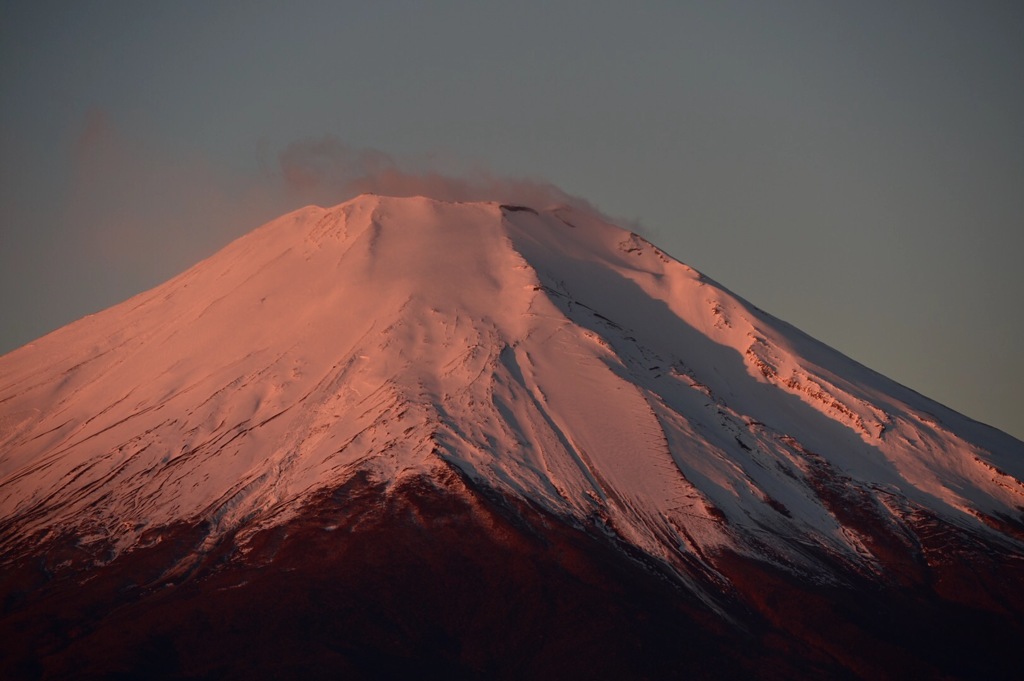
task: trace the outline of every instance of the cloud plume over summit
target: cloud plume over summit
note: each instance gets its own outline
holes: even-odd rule
[[[362,193],[371,193],[403,197],[422,195],[446,201],[496,201],[537,205],[568,204],[593,208],[585,200],[568,194],[552,184],[539,180],[520,178],[505,178],[479,167],[468,170],[436,168],[436,160],[416,161],[399,159],[380,150],[353,147],[331,134],[321,138],[300,140],[292,143],[277,156],[281,177],[289,194],[298,197],[309,197],[318,203],[335,203]]]

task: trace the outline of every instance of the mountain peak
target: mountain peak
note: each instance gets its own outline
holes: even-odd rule
[[[755,552],[751,537],[763,527],[865,561],[873,560],[822,490],[820,478],[846,479],[901,501],[876,510],[901,533],[908,513],[927,510],[964,527],[996,526],[995,518],[1014,518],[1023,503],[1021,443],[992,430],[967,441],[979,428],[786,327],[631,233],[581,211],[363,195],[332,208],[307,207],[269,223],[162,286],[52,334],[3,360],[0,495],[9,542],[79,524],[128,550],[147,527],[181,518],[213,517],[222,529],[256,518],[281,518],[315,488],[330,486],[366,465],[382,477],[435,465],[434,453],[481,483],[582,521],[598,515],[637,546],[670,562],[682,538],[698,552],[724,545]]]
[[[940,565],[951,543],[1019,555],[1024,551],[1024,443],[961,416],[869,370],[770,316],[631,233],[584,209],[362,195],[332,208],[306,207],[270,222],[162,285],[0,358],[0,556],[9,561],[70,544],[105,563],[145,550],[183,524],[199,532],[176,571],[226,542],[242,557],[272,528],[285,528],[352,484],[397,491],[419,483],[444,489],[475,509],[479,493],[582,529],[665,569],[711,610],[724,614],[736,557],[821,583],[841,583],[849,573],[888,584]],[[69,559],[61,570],[86,569]]]

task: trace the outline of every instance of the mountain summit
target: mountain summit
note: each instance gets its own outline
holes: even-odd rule
[[[1024,632],[1024,444],[898,385],[763,312],[641,238],[581,208],[446,202],[364,195],[332,208],[306,207],[263,226],[161,286],[55,332],[0,358],[0,551],[4,631],[28,651],[0,662],[9,674],[122,674],[193,676],[255,673],[383,676],[427,664],[455,675],[544,676],[587,671],[724,678],[733,673],[765,677],[923,674],[998,677],[1011,657],[1006,644]],[[255,618],[294,623],[283,631],[269,624],[218,647],[208,641]],[[234,648],[259,640],[280,667],[237,660]],[[704,657],[726,653],[731,661],[709,668]],[[570,670],[562,653],[589,656]],[[287,605],[267,595],[285,589]]]

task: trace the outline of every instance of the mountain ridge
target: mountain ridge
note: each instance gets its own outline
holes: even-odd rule
[[[917,427],[924,425],[941,434],[948,426],[927,423],[934,418],[922,409],[892,416],[853,391],[860,386],[845,385],[818,366],[805,367],[793,361],[792,339],[759,328],[772,320],[685,265],[681,265],[634,234],[623,233],[591,218],[587,228],[603,237],[605,248],[614,241],[621,271],[603,277],[594,264],[593,253],[580,253],[578,238],[570,243],[577,251],[569,250],[557,229],[579,230],[556,210],[547,215],[556,217],[557,223],[528,231],[519,226],[523,217],[539,222],[539,213],[518,212],[518,223],[505,219],[513,211],[496,204],[450,204],[422,198],[401,200],[364,196],[333,209],[305,208],[290,214],[227,247],[218,258],[230,261],[218,271],[216,285],[249,296],[245,313],[228,309],[229,321],[220,311],[231,299],[231,293],[214,296],[201,287],[201,305],[173,306],[173,298],[187,296],[190,281],[218,262],[217,255],[153,291],[113,308],[118,311],[128,306],[128,329],[156,301],[165,299],[179,319],[186,321],[189,333],[206,333],[206,337],[175,346],[173,336],[183,333],[179,320],[152,325],[108,351],[117,353],[124,344],[137,344],[147,364],[161,359],[149,348],[146,334],[160,335],[160,328],[172,329],[165,345],[176,361],[155,379],[176,384],[146,402],[151,409],[162,409],[160,400],[177,390],[189,390],[189,379],[180,379],[185,363],[214,362],[226,365],[244,361],[249,352],[284,353],[278,320],[291,324],[291,334],[308,334],[294,340],[285,336],[287,345],[299,343],[306,354],[292,358],[295,366],[287,367],[293,379],[302,373],[301,363],[318,353],[324,357],[339,354],[347,372],[359,372],[359,364],[375,361],[367,352],[328,348],[327,343],[345,339],[338,344],[355,346],[370,333],[383,333],[389,340],[377,352],[392,363],[404,363],[405,371],[419,374],[417,381],[430,394],[416,395],[410,401],[436,405],[443,399],[443,363],[474,363],[473,353],[485,346],[498,349],[497,361],[491,363],[517,375],[519,384],[531,380],[522,373],[526,356],[515,347],[527,332],[524,319],[554,317],[557,325],[536,324],[528,333],[549,334],[549,338],[564,338],[564,331],[555,327],[570,321],[584,330],[567,339],[569,353],[591,354],[645,392],[640,400],[625,394],[626,405],[593,403],[586,408],[609,411],[602,420],[615,419],[623,408],[633,410],[632,419],[650,418],[637,415],[652,412],[654,420],[646,426],[655,434],[680,412],[657,402],[644,382],[650,375],[670,374],[674,381],[669,387],[678,393],[684,384],[691,394],[682,396],[688,408],[697,408],[693,396],[710,404],[719,413],[721,425],[742,452],[753,452],[751,445],[765,440],[765,430],[776,440],[766,445],[773,448],[793,437],[785,428],[774,427],[764,415],[767,409],[747,398],[752,390],[769,388],[771,401],[792,400],[792,395],[824,415],[828,422],[854,434],[869,445],[898,437],[909,440],[911,436],[885,433],[895,428],[894,418]],[[306,263],[327,251],[322,244],[340,241],[348,246],[338,250],[340,259],[334,273],[358,271],[343,282],[332,281],[330,268],[312,284],[304,282],[309,292],[279,294],[293,277],[303,281],[293,269],[274,267],[297,247],[302,247]],[[285,414],[283,401],[274,397],[288,381],[276,376],[270,387],[261,384],[250,398],[256,403],[250,413],[238,413],[232,439],[261,428]],[[672,349],[653,347],[660,328],[636,342],[630,334],[653,318],[661,325],[674,324],[663,334],[674,342],[685,334],[688,343],[686,360],[668,359]],[[435,219],[426,239],[410,248],[407,244],[389,244],[385,275],[374,273],[381,243],[401,234],[401,239],[411,239],[417,224]],[[743,390],[722,398],[697,376],[691,364],[704,374],[723,374],[728,366],[733,373],[725,377],[725,390],[731,390],[730,382],[743,384]],[[982,450],[972,454],[984,475],[1010,478],[1002,471],[1021,463],[1008,458],[990,461]],[[90,424],[104,419],[105,410],[84,420],[78,431],[82,435],[64,438],[64,447],[74,447],[85,438],[98,436],[106,426]],[[226,320],[226,329],[245,329],[244,343],[237,349],[224,337]],[[627,277],[646,277],[644,292],[662,294],[651,303],[632,287],[637,283]],[[798,434],[795,451],[800,457],[820,446]],[[292,228],[282,229],[281,224],[306,224],[316,215],[315,223],[301,231],[301,246],[291,243],[297,235]],[[559,365],[566,355],[550,356],[545,371],[553,375],[566,372]],[[538,274],[538,266],[560,274],[577,267],[570,284],[549,274]],[[222,358],[196,357],[219,345],[227,349]],[[374,289],[365,301],[357,300],[364,281],[372,281]],[[76,364],[62,372],[66,383],[85,366]],[[567,406],[580,404],[584,396],[567,394],[561,397]],[[459,252],[455,241],[470,238],[482,240]],[[9,475],[13,468],[10,455],[0,460],[1,471]],[[312,338],[311,330],[326,326],[334,333],[329,341],[322,332]],[[1024,488],[1009,488],[1018,503],[1024,504]],[[877,455],[870,464],[876,469],[892,464]],[[307,308],[289,319],[284,306]],[[610,317],[597,311],[601,304],[610,305],[615,309]],[[396,219],[387,218],[388,210],[413,212]],[[386,388],[397,383],[391,373],[377,387]],[[131,391],[107,408],[113,410],[131,398]],[[575,291],[560,290],[572,285],[579,289],[583,280],[591,290]],[[914,430],[918,440],[936,436],[924,430]],[[554,267],[545,262],[554,252],[561,258]],[[259,314],[257,323],[241,319],[242,314]],[[468,280],[476,295],[471,298],[461,283]],[[11,488],[9,477],[0,481],[0,491]],[[388,348],[397,346],[398,360],[387,355]],[[830,361],[852,362],[835,352]],[[452,214],[467,223],[452,227]],[[615,357],[616,345],[624,350],[625,359]],[[929,452],[918,445],[912,452],[918,456]],[[653,271],[647,260],[663,266],[661,271]],[[763,380],[749,381],[749,375],[756,371]],[[743,351],[743,362],[736,362],[733,353]],[[560,383],[579,384],[579,375]],[[900,464],[910,468],[918,463],[901,459]],[[18,398],[8,394],[0,398],[6,403]],[[705,341],[705,336],[718,336],[716,344]],[[575,448],[563,438],[562,446],[569,451]],[[601,495],[601,485],[593,485],[591,492]],[[822,353],[816,342],[803,344]],[[692,329],[694,317],[705,328]],[[639,264],[627,262],[624,270],[620,261],[632,258]],[[459,311],[471,321],[460,324]],[[283,370],[278,357],[273,365],[277,371]],[[552,431],[565,432],[567,426],[557,425]],[[956,437],[956,446],[971,447]],[[5,380],[7,393],[16,386]],[[669,315],[660,308],[675,306]],[[166,317],[165,307],[158,306],[159,314]],[[252,281],[269,280],[253,288]],[[605,376],[590,376],[598,384]],[[436,217],[437,211],[445,212],[443,220]],[[350,329],[362,323],[358,334]],[[397,382],[409,383],[407,374]],[[535,443],[534,450],[543,451],[544,447]],[[617,304],[616,295],[628,304]],[[1024,475],[1012,469],[1018,480]],[[273,297],[285,298],[275,305]],[[442,353],[443,360],[429,355]],[[460,267],[457,278],[450,273]],[[448,268],[448,276],[437,276]],[[847,463],[865,465],[864,460]],[[232,384],[227,379],[222,391]],[[454,313],[454,325],[447,320]],[[215,322],[203,324],[204,317]],[[347,228],[355,233],[342,235]],[[321,347],[306,349],[318,342]],[[802,408],[795,401],[791,408]],[[68,332],[82,334],[78,328]]]
[[[556,522],[608,545],[673,581],[724,621],[740,622],[735,600],[762,612],[742,565],[772,566],[783,593],[804,581],[824,590],[854,584],[936,590],[955,600],[943,579],[997,609],[976,578],[956,574],[958,560],[1010,575],[1024,555],[1024,443],[953,412],[877,374],[751,305],[643,239],[580,207],[451,202],[365,195],[331,208],[306,207],[268,223],[162,285],[0,357],[0,562],[12,566],[45,553],[50,578],[119,569],[163,542],[177,546],[156,581],[172,585],[208,574],[211,555],[244,566],[267,536],[316,523],[315,502],[359,478],[388,499],[404,499],[409,485],[428,484],[475,509],[490,494],[503,512],[530,516],[528,536]]]

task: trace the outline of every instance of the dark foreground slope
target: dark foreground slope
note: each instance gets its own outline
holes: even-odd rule
[[[294,522],[259,533],[241,553],[230,536],[216,546],[203,546],[204,527],[169,527],[149,545],[98,567],[104,556],[80,554],[71,539],[55,542],[3,575],[0,675],[6,678],[395,678],[428,674],[452,678],[828,678],[1015,678],[1020,640],[1024,640],[1021,601],[1022,568],[1010,558],[994,554],[941,571],[907,575],[903,584],[884,586],[850,575],[847,584],[815,584],[758,561],[723,555],[718,558],[735,587],[712,606],[699,602],[662,566],[613,544],[595,528],[574,529],[545,513],[474,490],[454,469],[435,478],[413,477],[388,490],[361,477],[315,499]]]

